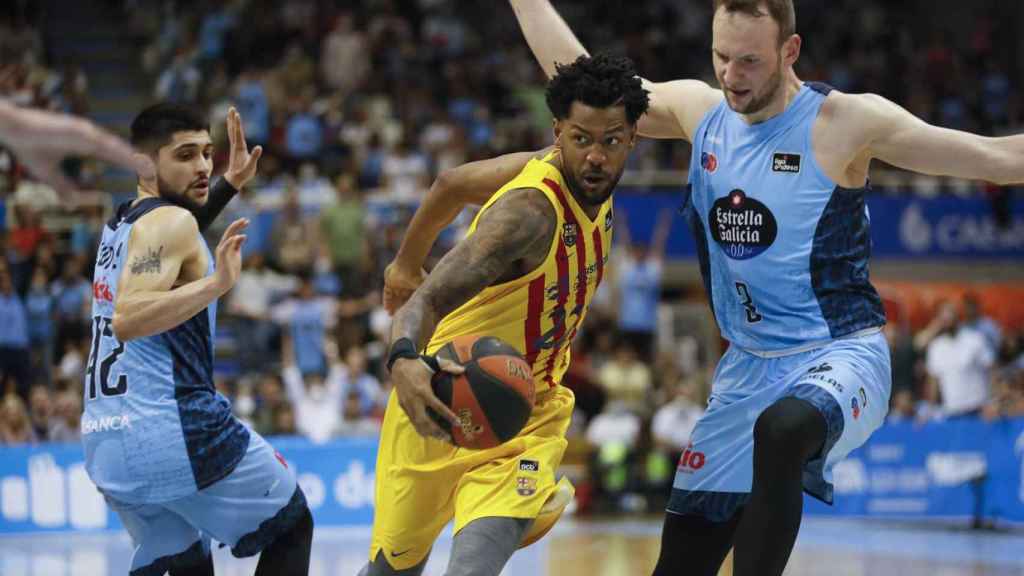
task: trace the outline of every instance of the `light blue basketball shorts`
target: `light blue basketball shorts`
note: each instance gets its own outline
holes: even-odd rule
[[[162,575],[174,567],[192,565],[209,555],[211,538],[230,546],[236,558],[255,555],[295,524],[307,507],[304,495],[297,485],[294,472],[287,467],[284,461],[260,435],[250,430],[250,441],[246,454],[230,474],[210,486],[184,498],[157,504],[129,504],[107,496],[107,502],[118,515],[132,539],[135,548],[130,576]]]
[[[707,410],[695,426],[691,444],[681,456],[667,510],[672,513],[702,516],[714,522],[724,522],[749,500],[753,471],[753,427],[760,414],[777,400],[786,397],[800,398],[814,405],[825,417],[827,428],[826,440],[819,454],[806,463],[803,473],[803,487],[806,492],[830,504],[833,498],[832,471],[835,464],[860,445],[882,424],[888,411],[891,382],[889,347],[882,333],[835,340],[812,350],[774,358],[765,358],[731,346],[717,366]]]

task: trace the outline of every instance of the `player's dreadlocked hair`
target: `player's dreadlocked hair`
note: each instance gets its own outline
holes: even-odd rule
[[[642,88],[641,81],[630,59],[624,56],[614,56],[604,52],[591,57],[583,55],[570,65],[556,65],[556,73],[549,82],[546,93],[547,104],[554,117],[560,120],[568,117],[572,102],[577,101],[595,108],[605,108],[623,104],[629,124],[634,124],[647,111],[649,103],[649,92]]]

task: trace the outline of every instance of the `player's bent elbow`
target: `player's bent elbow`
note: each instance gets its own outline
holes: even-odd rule
[[[138,330],[133,327],[131,322],[127,321],[124,314],[120,313],[115,310],[111,323],[111,329],[116,340],[120,342],[126,342],[139,337]]]
[[[457,179],[456,173],[458,169],[457,167],[454,168],[448,167],[439,172],[431,186],[431,189],[444,196],[447,196],[455,191]]]

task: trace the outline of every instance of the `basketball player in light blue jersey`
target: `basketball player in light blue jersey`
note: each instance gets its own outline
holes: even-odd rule
[[[651,107],[638,123],[641,136],[688,139],[693,146],[685,213],[696,239],[704,280],[721,333],[731,344],[716,370],[709,405],[679,463],[664,528],[657,574],[715,575],[730,547],[735,546],[734,575],[782,575],[798,531],[802,512],[802,490],[831,503],[833,466],[880,426],[887,410],[891,383],[889,352],[880,330],[885,321],[882,305],[867,276],[870,247],[869,216],[864,202],[872,158],[915,172],[1011,184],[1024,182],[1024,137],[988,138],[929,125],[880,95],[840,93],[824,85],[801,83],[793,69],[801,50],[792,0],[711,0],[714,10],[711,52],[720,90],[695,79],[643,84],[651,93]],[[557,64],[571,62],[587,52],[547,0],[510,0],[527,41],[549,77]]]
[[[240,218],[228,227],[213,254],[199,233],[254,175],[261,148],[248,151],[237,111],[229,111],[230,164],[224,178],[210,190],[213,148],[207,123],[197,113],[177,105],[159,104],[142,111],[132,123],[132,145],[151,158],[157,170],[152,178],[140,178],[136,200],[121,205],[103,230],[94,274],[93,339],[84,388],[82,435],[88,473],[131,535],[135,547],[131,575],[211,575],[210,538],[230,546],[235,557],[261,554],[256,575],[307,574],[313,523],[303,494],[284,461],[260,436],[233,417],[229,401],[214,390],[212,367],[217,299],[232,288],[241,269],[240,250],[248,222]]]

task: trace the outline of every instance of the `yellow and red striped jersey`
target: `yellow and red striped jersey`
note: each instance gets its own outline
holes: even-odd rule
[[[532,366],[537,392],[541,392],[560,383],[570,361],[570,344],[582,324],[594,294],[605,272],[612,235],[612,198],[605,201],[594,219],[590,219],[569,191],[559,169],[551,163],[553,153],[542,159],[532,159],[517,176],[502,187],[484,206],[470,227],[467,238],[472,236],[482,215],[504,194],[513,189],[534,188],[543,192],[554,208],[558,219],[556,231],[544,263],[527,274],[509,282],[488,287],[439,322],[427,349],[431,355],[454,338],[466,335],[495,336],[515,347]]]

